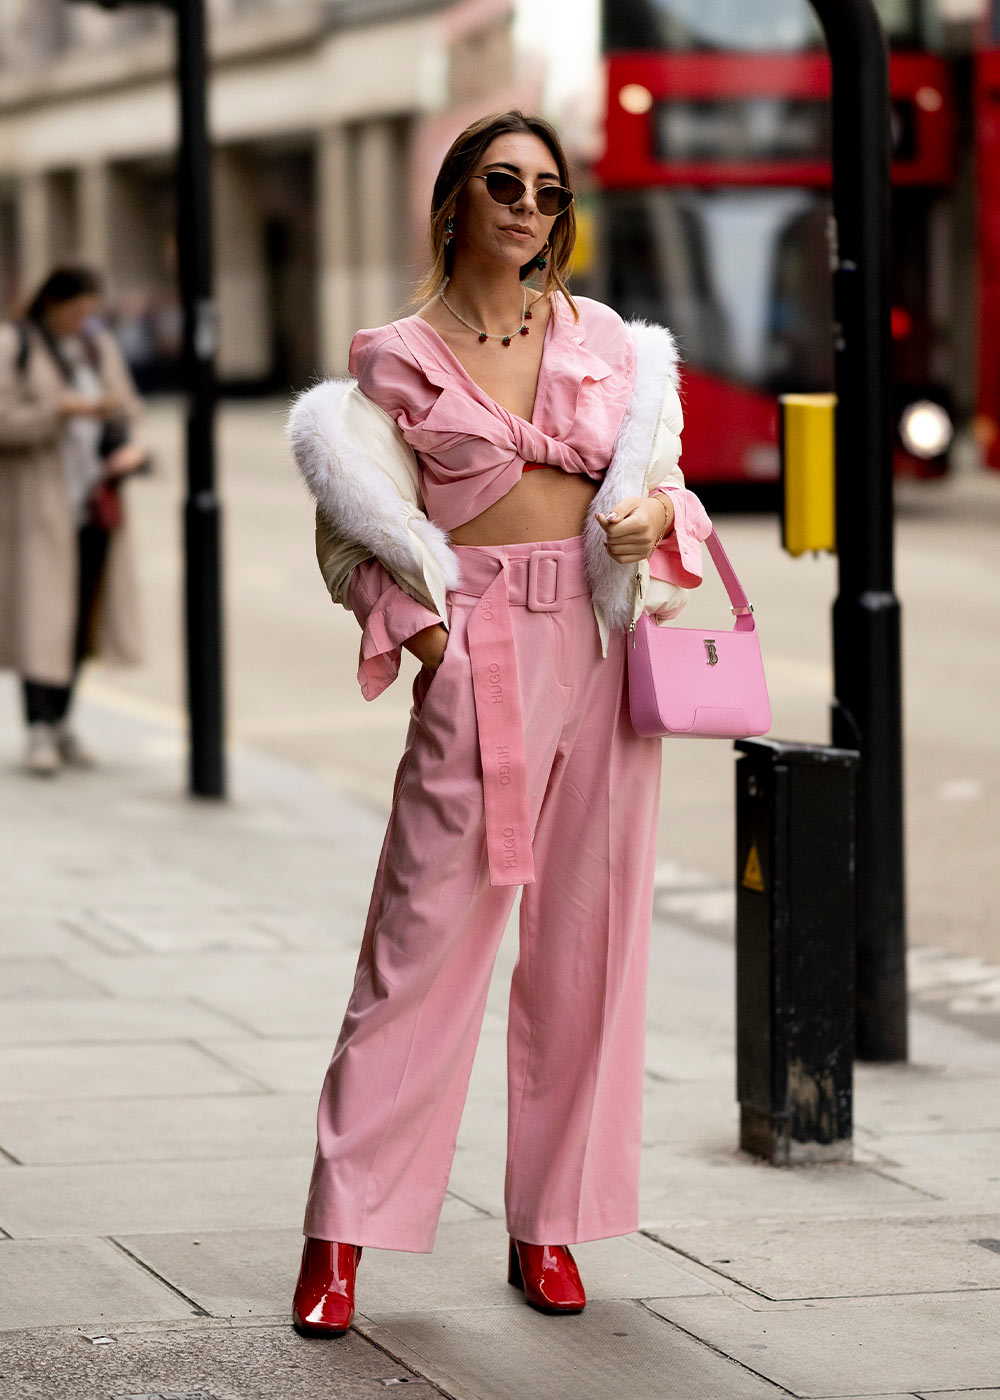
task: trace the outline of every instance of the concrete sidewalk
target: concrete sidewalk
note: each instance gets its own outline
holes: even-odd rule
[[[181,736],[140,711],[83,706],[84,729],[107,759],[99,770],[34,781],[20,774],[13,686],[4,681],[0,695],[0,1365],[2,1399],[182,1396],[187,1400],[273,1400],[376,1396],[402,1383],[459,1400],[604,1400],[762,1400],[766,1397],[1000,1396],[1000,1047],[949,1010],[961,973],[925,950],[909,1067],[858,1067],[856,1163],[776,1171],[735,1151],[732,958],[725,892],[665,868],[658,897],[651,982],[642,1231],[577,1250],[591,1302],[582,1317],[550,1320],[531,1311],[506,1283],[503,1214],[505,990],[515,944],[504,942],[436,1249],[432,1257],[365,1252],[356,1331],[339,1343],[304,1342],[288,1325],[318,1088],[347,996],[385,816],[286,764],[245,752],[234,759],[233,801],[221,806],[184,800]],[[998,975],[979,965],[977,987]]]

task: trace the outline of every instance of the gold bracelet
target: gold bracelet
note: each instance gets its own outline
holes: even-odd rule
[[[662,493],[656,493],[655,497],[663,507],[665,518],[664,528],[654,544],[654,549],[658,546],[666,536],[668,532],[673,526],[673,517],[672,506],[670,512],[667,511],[667,501]]]

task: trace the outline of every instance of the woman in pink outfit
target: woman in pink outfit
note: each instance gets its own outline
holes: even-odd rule
[[[647,954],[661,761],[660,744],[632,730],[625,683],[627,632],[643,605],[660,619],[674,615],[701,576],[701,542],[712,527],[678,470],[680,419],[673,340],[661,327],[626,323],[606,305],[569,295],[565,282],[576,230],[566,159],[554,130],[542,120],[511,111],[473,123],[447,152],[433,192],[430,233],[433,261],[418,313],[354,336],[349,367],[356,380],[322,382],[296,400],[288,427],[296,459],[317,499],[317,550],[327,587],[362,623],[360,687],[371,700],[396,677],[403,645],[422,662],[350,1002],[323,1087],[293,1324],[305,1336],[342,1336],[353,1319],[356,1268],[364,1246],[423,1252],[432,1250],[497,947],[520,885],[520,950],[509,993],[506,1209],[510,1242],[509,1279],[543,1312],[579,1313],[586,1297],[569,1245],[637,1228]]]

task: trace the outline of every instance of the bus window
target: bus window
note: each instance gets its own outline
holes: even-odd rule
[[[704,373],[763,393],[828,390],[833,379],[826,230],[829,202],[816,192],[792,189],[696,191],[655,189],[605,194],[605,209],[610,301],[626,316],[665,321],[676,332],[684,360]]]
[[[757,6],[745,0],[605,0],[604,9],[604,52],[659,49],[675,52],[707,51],[746,52],[798,51],[823,45],[822,31],[808,0],[772,0]],[[933,0],[875,0],[890,43],[897,47],[929,47],[937,21]]]

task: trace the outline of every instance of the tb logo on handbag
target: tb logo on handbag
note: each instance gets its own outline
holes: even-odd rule
[[[719,659],[715,639],[709,638],[705,638],[704,643],[707,655],[707,664],[711,666],[718,665]]]

